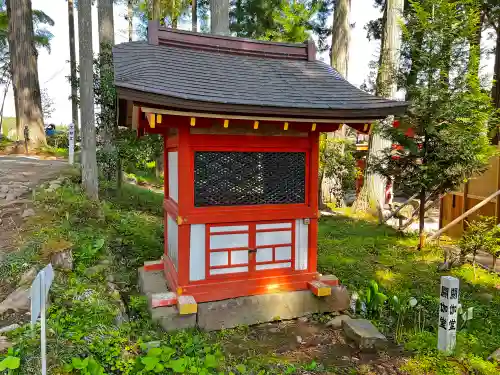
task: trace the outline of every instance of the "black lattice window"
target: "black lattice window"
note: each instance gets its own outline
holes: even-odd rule
[[[195,203],[195,207],[214,206],[245,205],[278,204],[305,203],[305,169],[306,157],[304,152],[195,152],[194,173]]]

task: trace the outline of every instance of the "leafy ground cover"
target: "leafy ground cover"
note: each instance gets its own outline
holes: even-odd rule
[[[337,274],[342,282],[366,300],[366,291],[372,279],[377,282],[378,292],[392,301],[395,295],[404,307],[413,296],[418,302],[415,308],[398,309],[389,301],[379,306],[370,304],[367,314],[390,339],[402,344],[381,355],[355,353],[339,332],[323,328],[327,316],[312,317],[309,321],[283,322],[206,334],[194,330],[168,334],[162,332],[149,320],[145,300],[137,292],[137,269],[144,261],[158,258],[163,250],[162,195],[137,186],[125,184],[119,193],[103,188],[100,203],[88,202],[77,185],[69,182],[55,192],[39,191],[35,196],[36,216],[29,222],[19,251],[8,254],[0,264],[0,299],[14,289],[21,274],[34,265],[42,267],[55,249],[72,246],[74,259],[74,271],[58,272],[51,293],[52,298],[48,316],[48,343],[49,371],[53,374],[137,374],[170,373],[215,374],[383,374],[398,373],[421,374],[496,374],[499,370],[485,358],[500,345],[500,312],[499,277],[467,265],[452,270],[451,274],[461,279],[461,301],[464,307],[474,307],[474,320],[459,324],[457,351],[448,358],[436,352],[439,277],[437,265],[442,258],[442,250],[435,248],[416,251],[417,238],[399,234],[390,228],[378,225],[368,218],[360,219],[340,215],[321,219],[319,239],[319,271]],[[39,372],[39,342],[26,325],[8,335],[17,344],[9,354],[12,374],[34,374]],[[485,294],[491,295],[491,303],[482,298]],[[296,336],[301,336],[305,344],[297,343]],[[0,362],[8,357],[0,354]],[[350,360],[355,354],[357,363]]]
[[[366,218],[360,219],[340,215],[321,219],[319,233],[319,269],[325,273],[334,272],[349,289],[363,292],[368,287],[370,279],[376,281],[380,290],[388,299],[387,303],[370,316],[387,336],[404,344],[407,349],[412,351],[413,357],[401,369],[411,374],[499,374],[499,368],[484,359],[500,346],[500,277],[483,269],[475,269],[469,264],[451,270],[448,274],[459,278],[461,286],[460,301],[464,308],[474,307],[474,319],[467,321],[459,321],[456,351],[449,358],[436,352],[440,277],[447,274],[438,272],[437,266],[443,259],[443,251],[435,246],[417,252],[418,237],[401,234],[389,227],[381,226]],[[413,297],[418,301],[417,305],[402,312],[390,304],[395,295],[399,301],[408,301]]]

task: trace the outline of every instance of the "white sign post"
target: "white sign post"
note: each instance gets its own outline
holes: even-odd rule
[[[449,276],[442,276],[441,279],[440,296],[439,317],[438,340],[438,350],[446,353],[450,353],[454,350],[456,342],[457,320],[459,305],[459,279]]]
[[[70,123],[69,126],[68,132],[69,148],[69,164],[72,165],[73,165],[74,161],[74,149],[75,141],[74,143],[75,133],[75,128],[74,123]]]
[[[53,269],[51,263],[39,272],[32,285],[30,290],[31,306],[31,324],[32,330],[40,315],[41,327],[41,365],[42,369],[41,374],[46,375],[47,371],[46,366],[46,318],[45,316],[46,302],[49,290],[54,277]]]

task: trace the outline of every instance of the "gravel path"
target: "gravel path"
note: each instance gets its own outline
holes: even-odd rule
[[[0,156],[0,259],[2,258],[2,254],[11,250],[11,245],[15,236],[19,233],[20,225],[23,220],[23,216],[30,207],[30,193],[32,189],[41,183],[58,175],[61,170],[67,166],[67,162],[60,160],[45,160],[29,156]]]

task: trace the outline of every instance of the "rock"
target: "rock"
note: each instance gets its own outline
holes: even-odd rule
[[[360,349],[373,349],[386,344],[387,340],[385,336],[380,333],[377,329],[370,321],[363,319],[345,319],[343,322],[343,326],[344,332],[346,336],[356,342]]]
[[[102,273],[109,268],[107,265],[99,264],[96,265],[88,268],[84,271],[85,276],[90,277],[92,277]]]
[[[64,270],[72,270],[73,268],[73,261],[72,250],[70,249],[66,249],[66,250],[59,252],[58,252],[51,254],[51,262],[54,268],[58,268]]]
[[[296,336],[296,340],[298,344],[303,344],[304,342],[304,341],[301,336]]]
[[[8,349],[13,346],[13,343],[9,342],[6,336],[0,336],[0,353],[7,351],[7,349]]]
[[[278,327],[271,327],[269,330],[270,333],[278,333],[280,331]]]
[[[32,209],[31,208],[24,210],[24,212],[22,214],[22,218],[27,218],[35,215],[35,211]]]
[[[6,196],[6,198],[5,198],[7,202],[12,201],[16,199],[17,199],[18,195],[15,193],[11,193],[9,192]]]
[[[298,321],[303,323],[308,322],[308,318],[306,317],[301,317],[297,319],[299,320]]]
[[[98,264],[105,265],[110,265],[111,263],[112,262],[108,259],[103,259],[99,261]]]
[[[335,329],[338,329],[342,328],[344,320],[351,319],[351,317],[347,315],[340,315],[335,317],[328,322],[327,321],[326,326],[331,327]]]
[[[487,304],[492,302],[493,298],[493,295],[488,293],[482,293],[477,296],[477,297],[480,301]]]
[[[498,362],[500,363],[500,348],[499,348],[491,354],[488,358],[488,360]]]
[[[0,328],[0,334],[2,333],[6,333],[14,330],[21,327],[20,326],[19,324],[11,324],[11,325]]]
[[[115,280],[115,278],[113,274],[108,274],[106,278],[107,281],[111,283],[113,283]]]
[[[9,190],[9,186],[5,185],[1,185],[0,188],[0,193],[7,193]]]
[[[27,286],[31,285],[37,274],[37,269],[34,267],[31,268],[25,272],[23,274],[20,279],[19,284],[20,285],[27,285]]]
[[[9,310],[18,311],[24,311],[29,310],[30,306],[29,291],[29,287],[28,289],[24,286],[18,288],[8,296],[4,301],[0,303],[0,315]]]
[[[439,264],[437,268],[438,272],[442,272],[447,271],[451,268],[449,262],[447,261],[444,262]]]

